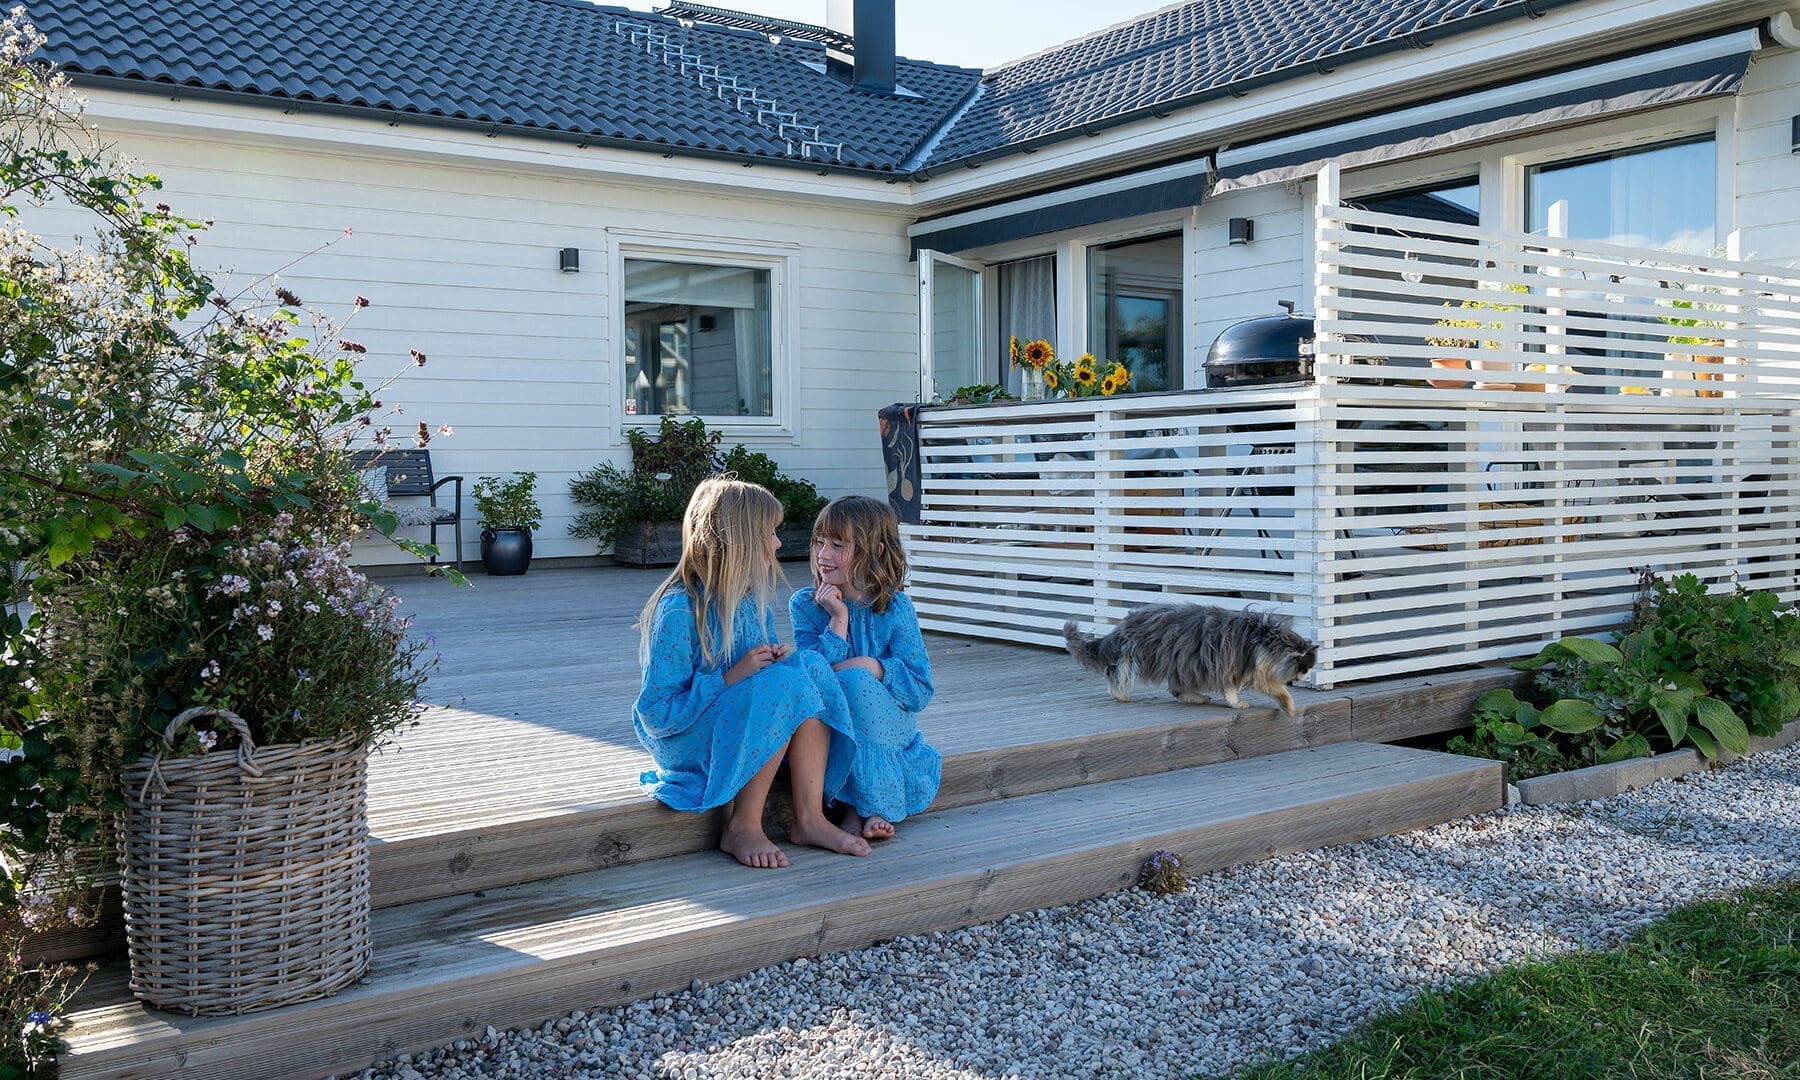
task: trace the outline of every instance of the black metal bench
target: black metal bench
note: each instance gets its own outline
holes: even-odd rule
[[[386,497],[380,500],[386,508],[395,514],[401,526],[424,526],[430,529],[431,545],[437,546],[437,531],[440,526],[453,526],[455,539],[454,564],[458,571],[462,570],[461,509],[463,476],[458,475],[435,478],[428,449],[392,449],[352,451],[346,458],[359,476],[374,467],[386,467]],[[425,496],[429,501],[427,505],[394,505],[389,501],[395,496]],[[448,505],[439,505],[437,489],[453,483],[451,500]],[[438,561],[435,555],[430,561],[435,565]]]

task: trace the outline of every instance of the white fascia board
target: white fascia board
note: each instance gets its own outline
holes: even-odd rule
[[[400,117],[397,123],[299,110],[284,114],[277,105],[246,104],[182,95],[177,87],[145,92],[82,87],[87,120],[105,130],[110,122],[169,133],[240,139],[283,148],[301,145],[492,168],[515,169],[651,187],[679,187],[886,210],[909,216],[912,197],[910,184],[838,174],[823,175],[780,166],[754,165],[592,146],[585,148],[555,140],[454,130]]]
[[[1427,48],[1398,51],[1339,68],[1328,75],[1313,74],[1250,90],[1244,98],[1219,98],[1160,119],[1146,120],[966,168],[951,162],[942,178],[919,183],[913,204],[919,213],[928,214],[1088,172],[1117,168],[1121,163],[1220,148],[1334,120],[1345,115],[1437,96],[1495,81],[1514,69],[1524,74],[1577,62],[1598,54],[1755,21],[1789,5],[1776,0],[1596,0],[1531,19],[1523,14],[1463,35],[1436,41]]]

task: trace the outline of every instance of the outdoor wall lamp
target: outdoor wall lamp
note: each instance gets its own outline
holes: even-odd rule
[[[1249,244],[1254,238],[1254,223],[1252,219],[1240,217],[1229,218],[1228,227],[1228,237],[1230,246],[1243,246]]]
[[[561,249],[559,255],[559,269],[565,273],[575,273],[579,271],[579,252],[577,248],[570,247]]]

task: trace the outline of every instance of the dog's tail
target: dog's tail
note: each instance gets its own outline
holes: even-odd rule
[[[1120,658],[1115,633],[1096,638],[1087,637],[1080,632],[1075,620],[1067,620],[1063,629],[1067,650],[1086,670],[1104,672],[1116,665]]]

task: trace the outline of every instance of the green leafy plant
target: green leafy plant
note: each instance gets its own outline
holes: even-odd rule
[[[768,455],[750,450],[740,444],[728,451],[724,460],[724,469],[742,480],[763,486],[776,496],[783,506],[783,524],[809,527],[828,500],[821,496],[811,481],[790,477],[781,472],[776,462]]]
[[[1427,343],[1436,347],[1470,349],[1479,347],[1493,349],[1501,347],[1497,341],[1482,340],[1479,334],[1457,334],[1436,335],[1427,339]],[[1477,316],[1462,315],[1441,317],[1435,324],[1438,328],[1456,330],[1494,330],[1503,328],[1503,322]],[[1466,299],[1456,303],[1446,302],[1445,306],[1467,311],[1518,312],[1523,307],[1515,302]],[[1508,285],[1501,288],[1506,292],[1524,294],[1529,291],[1525,285]]]
[[[482,475],[471,487],[472,498],[482,527],[492,529],[521,529],[529,531],[542,527],[541,511],[535,496],[536,472],[513,473],[509,479]]]
[[[1637,661],[1648,671],[1674,676],[1690,675],[1742,717],[1751,735],[1771,736],[1800,712],[1800,615],[1782,605],[1774,593],[1752,593],[1739,588],[1729,593],[1712,593],[1696,575],[1684,574],[1667,581],[1646,573],[1633,611],[1632,632],[1621,645],[1640,654]]]
[[[1744,724],[1728,704],[1706,694],[1700,680],[1691,673],[1658,671],[1648,664],[1641,643],[1628,633],[1622,649],[1586,638],[1567,638],[1544,647],[1536,657],[1515,662],[1516,667],[1537,672],[1537,687],[1558,699],[1546,712],[1568,703],[1568,723],[1557,729],[1573,736],[1599,732],[1579,749],[1588,763],[1603,763],[1650,755],[1658,742],[1666,749],[1692,745],[1712,760],[1721,747],[1738,754],[1747,751],[1749,734]]]
[[[784,523],[807,527],[826,503],[811,482],[783,474],[773,458],[739,444],[720,456],[720,433],[707,431],[699,418],[683,421],[664,416],[658,438],[637,430],[629,433],[633,459],[629,470],[604,462],[575,476],[570,486],[572,500],[581,508],[569,530],[574,536],[596,540],[601,547],[612,544],[638,523],[676,521],[682,517],[695,487],[705,478],[725,472],[769,489],[782,503]]]
[[[1534,696],[1551,703],[1542,707],[1506,691],[1491,691],[1476,700],[1469,733],[1450,740],[1451,750],[1506,761],[1513,778],[1643,756],[1672,748],[1691,747],[1714,760],[1721,749],[1743,754],[1752,735],[1772,735],[1800,712],[1800,613],[1784,607],[1773,593],[1713,593],[1692,573],[1665,580],[1646,572],[1628,624],[1616,633],[1614,645],[1575,636],[1551,644],[1513,666],[1535,672]]]
[[[1567,760],[1549,736],[1571,724],[1579,729],[1587,720],[1579,710],[1553,708],[1548,721],[1535,705],[1517,698],[1512,690],[1500,689],[1486,692],[1473,705],[1471,733],[1452,737],[1446,746],[1451,752],[1506,762],[1508,782],[1562,771],[1569,767]]]
[[[986,383],[980,383],[956,388],[947,400],[946,404],[979,404],[997,401],[1018,400],[1000,384]]]

